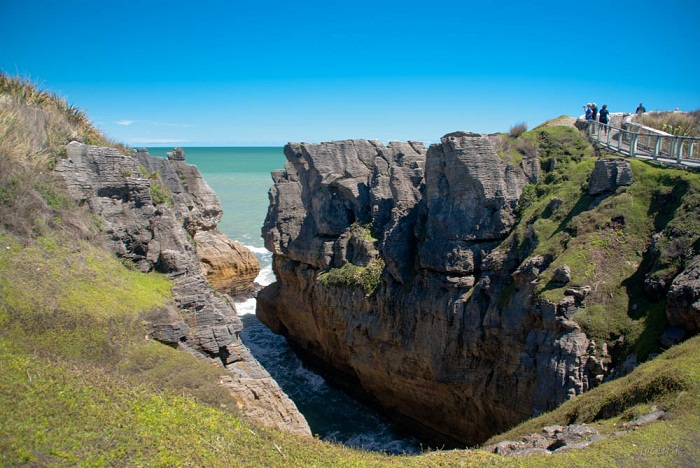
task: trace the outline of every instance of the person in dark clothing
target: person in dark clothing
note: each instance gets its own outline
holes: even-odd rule
[[[607,127],[609,120],[609,112],[606,104],[604,104],[601,109],[599,113],[599,121],[600,123],[605,125],[604,130],[607,135]]]
[[[592,120],[596,121],[597,120],[598,110],[596,103],[592,103]]]
[[[646,112],[646,110],[642,103],[640,103],[635,112],[637,114],[642,114]]]

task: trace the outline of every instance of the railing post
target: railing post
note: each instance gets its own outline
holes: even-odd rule
[[[626,136],[627,132],[626,130],[620,129],[619,133],[618,134],[617,151],[622,154],[622,146],[623,140]]]
[[[669,144],[668,159],[672,159],[676,158],[676,152],[675,150],[676,146],[675,142],[675,138],[672,137],[668,139]]]
[[[678,145],[677,152],[677,162],[680,163],[682,162],[682,158],[683,142],[684,144],[683,139],[682,137],[678,137],[677,142],[677,147]]]
[[[658,135],[655,136],[656,139],[654,147],[653,155],[653,159],[656,160],[658,159],[659,148],[661,139],[662,138]]]
[[[632,135],[631,133],[630,150],[630,157],[634,157],[636,152],[637,139],[638,135],[637,133],[633,133]]]

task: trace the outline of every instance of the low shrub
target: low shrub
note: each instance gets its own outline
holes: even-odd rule
[[[526,123],[524,122],[520,122],[510,127],[509,132],[510,137],[512,138],[516,138],[520,137],[523,133],[527,131],[528,127]]]
[[[366,295],[370,295],[374,293],[378,287],[381,281],[381,276],[385,265],[383,259],[374,259],[365,267],[355,265],[348,263],[339,268],[334,268],[326,271],[320,274],[318,279],[320,283],[326,286],[337,286],[355,288],[361,288]]]
[[[673,135],[679,136],[696,137],[700,136],[700,110],[691,113],[679,112],[652,112],[643,114],[638,117],[638,121],[645,126],[657,129]]]

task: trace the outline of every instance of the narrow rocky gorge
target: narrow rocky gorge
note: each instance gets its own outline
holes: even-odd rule
[[[154,270],[167,274],[173,281],[173,305],[151,312],[148,338],[152,338],[222,366],[221,384],[228,388],[244,415],[261,424],[303,435],[310,435],[310,430],[304,418],[267,372],[254,358],[240,340],[242,325],[234,306],[232,297],[249,295],[254,288],[253,281],[260,269],[254,254],[240,244],[228,238],[216,229],[223,213],[218,199],[196,167],[186,163],[184,153],[178,149],[168,154],[168,159],[151,157],[145,149],[132,154],[125,154],[114,148],[92,146],[74,142],[68,145],[66,158],[58,160],[56,168],[71,195],[81,206],[85,206],[99,219],[103,239],[108,248],[143,272]]]
[[[258,294],[257,317],[275,332],[284,335],[299,354],[340,384],[373,401],[427,439],[445,445],[475,445],[521,421],[548,410],[602,382],[607,372],[605,347],[599,348],[570,317],[584,304],[590,289],[572,284],[561,303],[536,298],[533,293],[540,273],[548,267],[552,259],[531,254],[537,239],[524,240],[518,250],[502,245],[516,222],[516,208],[526,183],[537,181],[541,167],[537,156],[526,156],[518,163],[502,161],[487,136],[461,132],[446,135],[428,149],[418,142],[392,143],[358,140],[316,144],[288,144],[284,150],[287,160],[284,170],[274,172],[268,213],[263,229],[266,247],[272,252],[277,281]],[[556,273],[557,281],[568,282],[566,268]]]

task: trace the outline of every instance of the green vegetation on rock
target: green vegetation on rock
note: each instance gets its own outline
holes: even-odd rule
[[[366,266],[359,266],[348,263],[339,268],[332,268],[320,274],[318,278],[319,282],[326,286],[354,287],[361,288],[365,295],[372,295],[381,282],[381,277],[384,267],[384,263],[382,259],[374,259]]]
[[[517,249],[527,256],[541,255],[552,261],[541,275],[537,293],[542,297],[556,303],[563,298],[568,286],[591,286],[591,294],[586,301],[586,307],[573,317],[594,340],[611,344],[623,336],[621,351],[634,352],[643,359],[651,352],[660,352],[658,338],[666,326],[664,297],[653,298],[643,288],[646,275],[667,286],[697,249],[700,238],[700,218],[697,213],[700,194],[700,174],[664,167],[638,160],[630,160],[635,183],[602,198],[591,197],[586,189],[596,159],[589,157],[590,148],[577,131],[570,127],[541,127],[521,136],[538,142],[544,168],[549,163],[553,168],[542,175],[540,183],[526,187],[519,207],[520,221],[504,245]],[[566,264],[571,270],[571,283],[567,285],[551,282],[554,269]],[[659,233],[655,246],[651,246],[654,233]],[[502,298],[499,302],[503,306],[508,302]]]

